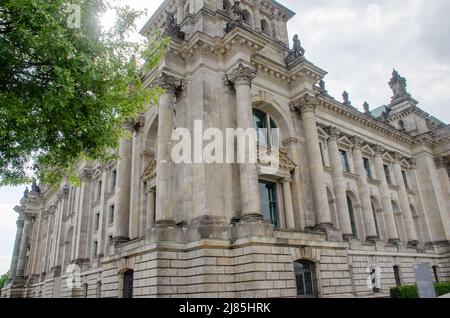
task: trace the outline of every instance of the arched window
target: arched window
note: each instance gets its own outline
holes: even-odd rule
[[[423,242],[423,238],[422,229],[420,223],[420,217],[417,212],[414,206],[412,205],[410,205],[410,207],[412,214],[414,224],[416,229],[417,235],[419,242]]]
[[[250,12],[248,10],[244,10],[242,11],[243,15],[243,22],[250,26],[251,28],[252,26],[252,22],[251,24],[252,18]]]
[[[297,297],[317,297],[318,293],[317,292],[315,265],[313,262],[302,260],[294,262],[294,269],[296,278],[297,292]]]
[[[402,284],[401,280],[400,267],[396,265],[394,267],[393,265],[394,275],[395,281],[397,286],[401,286]]]
[[[269,146],[279,146],[279,138],[278,127],[274,120],[267,114],[260,110],[254,109],[253,114],[254,127],[257,132],[258,143],[262,145]]]
[[[271,36],[270,35],[270,27],[268,22],[266,21],[268,20],[262,19],[261,22],[261,31],[267,35]]]
[[[354,205],[352,199],[347,195],[348,212],[349,212],[350,219],[353,237],[356,238],[358,237],[357,227],[356,222]]]
[[[127,270],[123,275],[123,298],[133,298],[133,289],[134,271],[132,270]]]

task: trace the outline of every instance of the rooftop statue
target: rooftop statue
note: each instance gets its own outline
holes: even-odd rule
[[[304,58],[305,53],[305,49],[302,47],[300,39],[298,35],[296,34],[293,39],[293,46],[292,50],[290,50],[289,54],[286,59],[285,61],[288,65],[293,62],[300,59]]]
[[[393,92],[392,102],[400,98],[405,97],[410,97],[410,96],[407,91],[406,86],[407,88],[407,82],[405,78],[403,77],[394,69],[392,75],[392,77],[389,83],[389,85]]]
[[[174,13],[172,13],[166,10],[166,15],[167,13],[165,24],[165,35],[183,40],[185,39],[185,32],[181,31],[181,28],[179,24],[177,24]]]
[[[233,20],[235,21],[242,22],[243,20],[243,12],[240,6],[240,1],[235,1],[233,6],[231,7],[231,11],[233,15]]]
[[[370,111],[369,104],[365,101],[363,105],[365,115],[366,114],[370,114]]]
[[[32,184],[31,188],[31,192],[33,192],[40,193],[40,189],[38,185],[37,184],[36,178],[35,180],[34,178]]]
[[[347,91],[344,91],[342,97],[343,95],[343,104],[349,106],[351,105],[351,103],[349,99],[349,95]]]

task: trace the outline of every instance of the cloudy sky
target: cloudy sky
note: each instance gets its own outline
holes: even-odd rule
[[[447,16],[450,11],[450,0],[404,0],[400,1],[384,0],[282,0],[278,1],[298,14],[289,23],[289,31],[291,39],[295,32],[299,34],[308,59],[329,73],[326,78],[329,93],[340,100],[343,90],[347,90],[354,105],[360,107],[366,100],[373,108],[389,103],[391,92],[387,83],[394,67],[408,80],[408,90],[424,110],[445,122],[450,123],[450,53],[450,38],[447,33],[450,28],[450,21]],[[0,188],[0,273],[6,272],[9,267],[16,227],[16,215],[13,208],[22,196],[23,188]],[[146,20],[157,8],[163,0],[122,0],[121,3],[127,3],[135,8],[148,9],[147,17],[143,18],[139,26],[143,26]],[[112,23],[113,19],[108,16],[105,23]]]

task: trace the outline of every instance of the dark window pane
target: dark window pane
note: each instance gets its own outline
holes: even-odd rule
[[[370,160],[367,158],[363,158],[364,166],[364,170],[365,168],[367,178],[372,179],[372,174],[370,164]]]
[[[299,262],[294,262],[294,268],[296,277],[297,291],[297,295],[301,297],[315,297],[317,294],[316,290],[315,273],[315,266],[313,263],[306,261]]]
[[[384,165],[384,170],[387,182],[387,183],[391,185],[392,184],[390,172],[388,165]]]
[[[353,203],[351,199],[347,195],[347,199],[349,214],[351,223],[352,233],[355,238],[357,237],[357,231],[355,215],[354,210]]]
[[[347,152],[341,150],[340,153],[341,162],[342,168],[344,172],[350,172],[350,168],[348,158]]]
[[[397,266],[395,266],[393,267],[394,271],[395,281],[397,286],[401,286],[402,285],[401,281],[400,272],[400,268]]]
[[[253,115],[254,127],[257,131],[257,134],[258,142],[263,145],[267,145],[268,144],[267,135],[268,134],[267,119],[266,114],[258,110],[253,110]]]
[[[279,223],[277,207],[276,184],[272,183],[261,182],[259,185],[260,193],[261,207],[261,211],[265,219],[271,222],[275,227],[279,227]]]
[[[133,298],[133,284],[134,274],[132,270],[130,270],[124,273],[123,282],[123,298]]]

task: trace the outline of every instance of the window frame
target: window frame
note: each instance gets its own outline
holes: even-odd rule
[[[266,186],[266,190],[269,191],[268,186],[272,187],[271,191],[272,195],[268,191],[268,200],[270,212],[270,219],[268,219],[263,215],[265,220],[270,222],[274,227],[276,229],[282,228],[281,227],[280,209],[279,206],[278,183],[273,181],[263,180],[259,180],[259,185],[260,197],[261,195],[261,186],[264,185]],[[261,204],[263,203],[262,196],[261,198]],[[261,211],[263,213],[262,208]]]
[[[296,298],[318,298],[319,294],[318,288],[317,269],[316,263],[308,260],[298,260],[294,262],[294,271],[296,284],[297,294]],[[301,289],[299,285],[299,277],[301,273],[303,294],[300,293]],[[308,282],[307,281],[305,273],[310,273]],[[311,291],[311,293],[307,293],[307,289],[308,284]],[[301,266],[301,271],[302,272],[298,271],[300,264]]]
[[[349,155],[348,151],[343,149],[339,149],[339,153],[341,164],[342,171],[345,173],[351,173],[351,169],[350,164]]]

